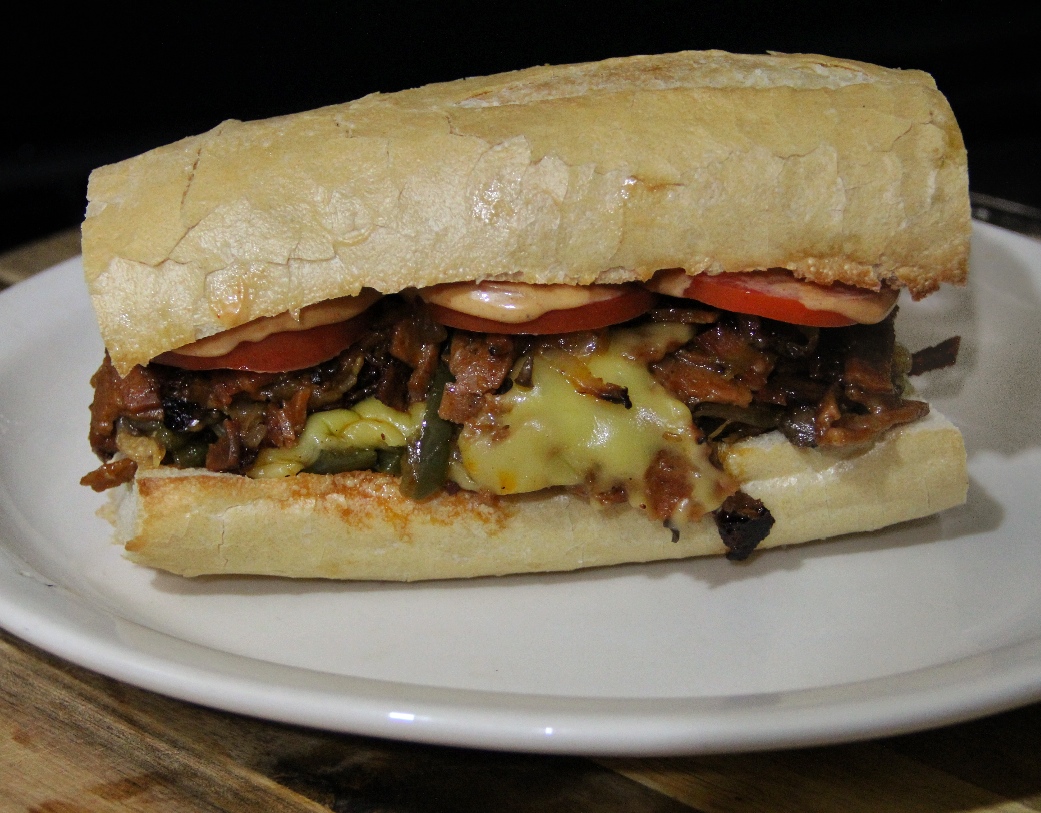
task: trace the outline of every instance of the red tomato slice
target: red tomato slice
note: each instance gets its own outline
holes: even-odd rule
[[[272,334],[257,342],[244,341],[225,355],[213,357],[188,356],[173,351],[161,354],[153,360],[158,363],[194,370],[230,369],[257,372],[285,372],[310,367],[333,358],[360,338],[366,329],[365,319],[357,318],[300,331],[288,331]]]
[[[641,315],[651,308],[655,300],[655,294],[641,287],[621,288],[617,295],[611,298],[572,308],[550,311],[528,322],[516,323],[501,322],[464,313],[433,303],[428,303],[432,317],[438,322],[447,326],[474,332],[510,334],[545,335],[597,329],[627,321]]]
[[[886,288],[876,292],[838,283],[827,286],[797,279],[783,269],[713,275],[702,274],[687,278],[681,295],[721,309],[760,316],[790,323],[820,327],[845,327],[859,322],[870,323],[881,321],[895,305],[898,291]],[[666,293],[681,293],[670,289]],[[806,302],[818,307],[808,307]]]
[[[693,277],[684,295],[715,307],[740,313],[745,313],[801,325],[821,327],[840,327],[856,324],[854,320],[838,312],[811,310],[794,298],[781,297],[756,287],[749,287],[746,280],[732,279],[751,275],[741,274],[724,274],[712,276],[702,274]]]

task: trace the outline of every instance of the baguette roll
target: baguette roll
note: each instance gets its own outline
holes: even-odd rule
[[[106,463],[83,480],[99,490],[116,485],[108,515],[133,561],[186,576],[228,574],[408,581],[549,571],[723,553],[740,560],[753,550],[874,529],[929,515],[966,500],[966,454],[959,431],[924,403],[903,398],[914,358],[895,343],[893,307],[900,287],[916,298],[966,278],[970,228],[966,153],[952,110],[928,74],[814,55],[745,56],[708,50],[543,67],[422,87],[263,121],[233,122],[91,173],[83,232],[83,269],[108,356],[96,375],[90,443]],[[736,285],[772,302],[769,312],[723,303],[693,291]],[[533,306],[508,323],[489,287]],[[925,369],[953,363],[957,341],[933,351]],[[417,472],[438,455],[436,482]],[[290,346],[316,353],[294,366]]]

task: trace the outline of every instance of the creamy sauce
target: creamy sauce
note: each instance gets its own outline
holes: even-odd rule
[[[551,311],[566,310],[617,297],[626,289],[608,285],[575,286],[558,284],[536,285],[527,283],[503,281],[484,281],[479,283],[464,282],[439,285],[419,290],[419,295],[427,302],[476,317],[513,324],[529,322]]]
[[[348,320],[362,313],[380,297],[380,293],[366,288],[357,296],[332,299],[306,306],[297,313],[287,312],[271,317],[262,317],[242,325],[200,340],[176,349],[175,353],[198,357],[211,358],[225,355],[243,342],[257,342],[273,334],[283,332],[300,331]]]

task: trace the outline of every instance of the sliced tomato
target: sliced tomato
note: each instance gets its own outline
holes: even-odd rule
[[[299,331],[286,331],[270,335],[257,342],[244,341],[224,355],[213,357],[190,356],[173,351],[164,353],[153,360],[158,363],[194,370],[230,369],[257,372],[285,372],[310,367],[333,358],[360,338],[365,333],[366,321],[362,316],[348,320]]]
[[[432,317],[438,322],[447,326],[474,332],[510,334],[545,335],[597,329],[627,321],[643,314],[651,308],[655,300],[655,294],[641,287],[622,287],[614,297],[571,308],[549,311],[530,321],[518,323],[502,322],[465,313],[433,303],[428,303]]]
[[[895,304],[898,291],[884,288],[877,292],[838,283],[827,286],[797,279],[783,269],[713,275],[703,274],[690,277],[681,295],[721,309],[760,316],[790,323],[820,327],[842,327],[864,322],[877,322],[884,318]],[[807,307],[807,301],[816,307]],[[835,310],[826,309],[830,304]]]

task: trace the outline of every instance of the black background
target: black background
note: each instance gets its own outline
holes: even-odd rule
[[[95,6],[65,12],[51,6],[22,10],[4,26],[12,46],[2,55],[7,99],[0,143],[0,251],[81,221],[87,177],[91,168],[212,127],[224,119],[266,117],[426,83],[550,63],[576,62],[630,54],[708,48],[754,53],[768,50],[814,52],[930,71],[950,100],[967,139],[971,189],[1041,208],[1041,140],[1030,116],[1041,108],[1041,14],[1036,3],[967,5],[935,1],[920,3],[806,3],[726,2],[624,3],[617,12],[606,6],[508,4],[460,5],[327,2],[225,5],[217,3],[138,4],[118,12]]]

